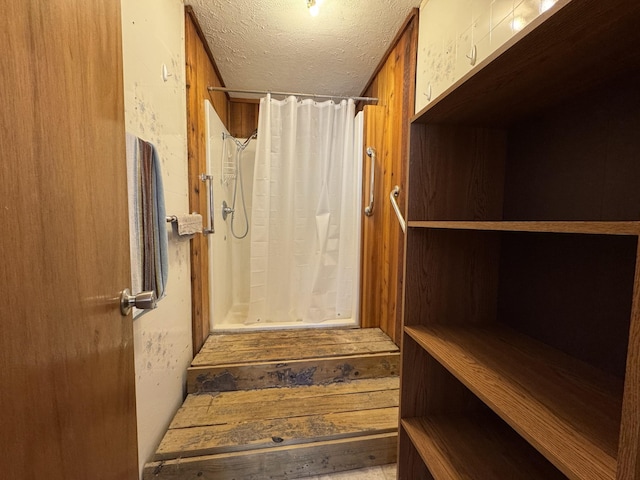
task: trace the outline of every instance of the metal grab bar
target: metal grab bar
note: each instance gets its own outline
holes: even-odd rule
[[[399,222],[402,229],[403,233],[406,233],[406,222],[403,217],[401,213],[398,205],[396,199],[399,195],[400,189],[398,185],[396,185],[389,195],[390,200]]]
[[[375,176],[375,168],[376,152],[373,147],[368,147],[366,153],[371,158],[370,167],[370,174],[369,197],[369,205],[364,209],[364,213],[367,217],[373,215],[374,196]]]
[[[214,207],[213,184],[213,175],[207,174],[201,174],[200,177],[201,181],[208,183],[208,223],[207,227],[202,231],[206,235],[215,233],[214,222]]]

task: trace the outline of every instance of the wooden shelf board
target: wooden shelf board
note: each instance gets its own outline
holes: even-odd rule
[[[550,233],[585,234],[621,235],[640,235],[640,222],[636,221],[571,221],[567,222],[561,221],[409,221],[407,226],[418,228],[495,231],[531,232]]]
[[[503,422],[493,416],[482,414],[463,416],[438,416],[426,418],[411,418],[401,420],[401,426],[406,431],[414,446],[436,480],[471,478],[476,479],[501,479],[538,480],[542,478],[546,480],[567,479],[564,475],[545,459]]]
[[[432,325],[405,328],[405,332],[566,475],[573,479],[614,479],[615,475],[622,397],[622,382],[552,348],[500,326],[487,326],[481,327]],[[404,368],[405,375],[412,375]]]
[[[640,21],[640,4],[626,0],[560,0],[554,7],[538,17],[494,52],[415,116],[413,121],[420,123],[457,123],[495,125],[504,125],[531,113],[545,109],[574,94],[592,89],[611,78],[634,75],[640,66],[640,51],[628,48],[638,39],[637,26]],[[570,58],[570,69],[566,66]]]

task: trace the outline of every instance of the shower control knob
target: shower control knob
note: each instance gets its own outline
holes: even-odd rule
[[[227,220],[226,219],[229,214],[233,214],[235,211],[233,208],[229,207],[225,200],[224,202],[223,200],[222,207],[222,214],[223,220]]]
[[[132,307],[145,310],[157,308],[157,300],[155,291],[144,291],[132,296],[129,289],[125,289],[121,292],[120,303],[120,310],[122,315],[124,316],[128,315]]]

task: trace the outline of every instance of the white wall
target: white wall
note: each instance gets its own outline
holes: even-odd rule
[[[161,157],[166,209],[168,215],[188,212],[188,199],[184,24],[184,6],[182,0],[122,0],[125,118],[127,131],[155,145]],[[134,319],[134,329],[139,458],[140,468],[150,459],[184,397],[187,368],[192,358],[189,242],[178,238],[168,224],[169,240],[169,275],[166,297],[159,302],[157,309],[144,314]],[[164,82],[161,74],[164,63],[170,75]]]
[[[472,56],[472,50],[475,46],[475,65],[479,64],[492,53],[541,14],[553,7],[557,0],[423,0],[420,9],[415,109],[416,113],[440,95],[450,86],[474,68],[468,56]]]
[[[221,206],[224,199],[230,207],[233,202],[234,180],[223,183],[222,179],[223,147],[222,133],[228,133],[221,120],[209,102],[205,107],[207,113],[208,144],[207,149],[208,173],[213,175],[213,184],[215,203],[215,234],[209,235],[210,257],[209,262],[211,293],[212,328],[233,328],[235,322],[243,322],[246,318],[230,313],[232,307],[241,304],[249,305],[249,267],[251,230],[243,240],[234,238],[231,231],[231,216],[227,217],[226,221],[222,219]],[[252,140],[242,153],[242,173],[247,214],[250,223],[256,140]],[[236,205],[236,216],[233,227],[237,235],[242,235],[246,230],[244,212],[242,208],[241,193],[238,186]],[[227,139],[225,153],[230,161],[235,161],[236,147],[233,139]]]

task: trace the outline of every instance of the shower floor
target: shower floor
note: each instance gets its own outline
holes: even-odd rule
[[[355,327],[360,326],[356,318],[343,318],[315,323],[300,321],[264,322],[247,322],[249,304],[242,303],[233,305],[222,320],[218,321],[214,317],[211,330],[216,331],[260,330],[273,329],[312,328],[326,328],[349,327]]]

